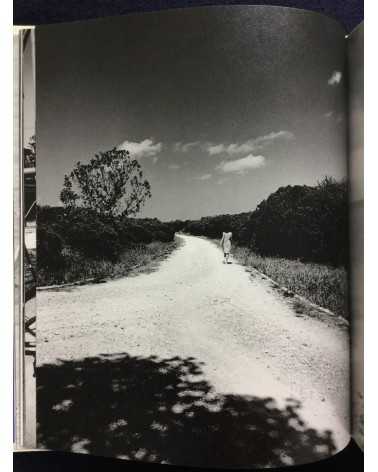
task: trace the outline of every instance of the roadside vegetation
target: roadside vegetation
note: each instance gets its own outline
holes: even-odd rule
[[[289,186],[280,188],[259,204],[254,211],[233,215],[220,215],[182,222],[181,229],[189,234],[205,236],[214,239],[220,239],[223,231],[233,231],[233,254],[242,264],[255,268],[270,277],[278,284],[343,317],[348,318],[347,302],[348,296],[347,278],[348,262],[348,198],[346,181],[339,182],[327,177],[315,186]]]
[[[248,267],[253,267],[275,281],[279,286],[284,287],[293,292],[324,308],[328,309],[336,314],[347,318],[347,304],[348,294],[347,273],[344,267],[333,267],[328,265],[305,262],[276,257],[264,257],[256,254],[246,247],[236,246],[233,251],[233,256],[244,265]]]
[[[37,270],[39,286],[68,283],[86,279],[100,279],[128,274],[134,267],[148,267],[151,263],[167,256],[177,245],[174,233],[178,231],[219,240],[223,231],[233,231],[234,255],[243,265],[255,268],[289,290],[308,299],[312,302],[347,318],[348,216],[347,184],[326,177],[315,186],[288,186],[280,188],[259,204],[255,210],[238,214],[219,215],[193,220],[162,222],[157,219],[135,217],[151,194],[150,183],[144,179],[140,163],[125,150],[112,149],[98,154],[86,164],[78,162],[72,171],[65,178],[60,196],[62,207],[39,207],[37,213]]]
[[[155,219],[134,218],[151,194],[150,183],[144,179],[140,163],[131,157],[128,151],[114,149],[98,154],[87,163],[77,163],[72,172],[65,176],[60,198],[63,206],[57,207],[42,206],[37,208],[37,242],[38,286],[68,283],[92,278],[99,279],[124,275],[134,268],[148,265],[153,261],[164,257],[176,247],[175,232],[171,225]]]
[[[156,241],[148,244],[135,244],[127,249],[114,261],[108,260],[104,258],[95,259],[85,257],[78,252],[68,250],[64,256],[64,264],[55,271],[51,271],[41,268],[38,272],[38,283],[39,287],[91,280],[94,282],[99,282],[105,279],[126,276],[135,271],[144,271],[153,270],[153,264],[167,257],[172,251],[178,247],[178,243],[176,239],[168,243],[164,243]]]
[[[176,247],[175,234],[168,223],[163,223],[156,219],[141,219],[122,217],[102,216],[91,210],[78,208],[67,213],[62,207],[45,207],[38,207],[37,242],[38,286],[68,283],[89,278],[98,279],[126,275],[134,266],[148,265],[151,261],[164,257]]]

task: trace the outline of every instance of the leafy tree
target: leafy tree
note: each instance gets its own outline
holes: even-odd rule
[[[71,209],[75,207],[76,205],[77,200],[79,200],[79,196],[72,190],[73,185],[72,181],[69,176],[65,175],[63,188],[60,194],[60,198],[62,202],[65,206],[66,208]]]
[[[63,189],[60,194],[60,198],[66,209],[71,209],[77,206],[92,210],[103,216],[115,216],[120,214],[128,216],[137,214],[147,199],[151,197],[150,183],[144,179],[140,163],[135,159],[131,157],[129,151],[114,149],[99,153],[86,164],[78,162],[70,174],[65,175]]]

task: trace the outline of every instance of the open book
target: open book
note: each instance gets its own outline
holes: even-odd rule
[[[183,9],[21,29],[15,33],[15,118],[19,131],[15,138],[15,247],[16,251],[15,362],[15,449],[60,450],[155,463],[215,467],[271,467],[311,463],[331,456],[346,447],[352,436],[362,445],[363,364],[362,234],[363,222],[362,156],[363,71],[363,27],[348,35],[336,21],[316,13],[280,7],[235,6]]]

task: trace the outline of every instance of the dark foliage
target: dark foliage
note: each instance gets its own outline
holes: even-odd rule
[[[72,208],[68,210],[61,207],[46,207],[38,207],[37,242],[38,270],[57,274],[56,281],[60,278],[58,274],[62,272],[67,262],[82,257],[89,259],[97,259],[113,261],[117,261],[124,251],[131,246],[141,244],[148,244],[154,241],[167,242],[174,241],[174,232],[170,226],[155,219],[138,219],[128,218],[123,215],[115,217],[110,215],[102,215],[93,210],[84,208]]]
[[[346,265],[348,257],[348,205],[347,186],[345,182],[339,183],[331,179],[324,179],[317,187],[295,186],[282,187],[259,205],[249,221],[249,233],[252,237],[250,244],[257,248],[260,254],[290,258],[297,258],[336,265]]]
[[[103,216],[114,216],[122,214],[126,216],[136,215],[144,204],[147,199],[151,197],[150,183],[144,179],[140,163],[126,150],[113,148],[107,151],[98,153],[87,163],[77,162],[70,174],[64,176],[63,188],[60,194],[60,199],[67,210],[80,207],[84,208]]]
[[[197,221],[190,221],[182,222],[182,230],[194,235],[202,235],[212,238],[220,238],[223,231],[232,231],[234,241],[242,245],[246,245],[259,254],[265,256],[275,256],[298,259],[335,265],[347,265],[348,259],[348,198],[346,182],[337,182],[331,178],[326,178],[315,187],[305,186],[289,186],[280,188],[257,206],[256,210],[250,213],[243,213],[235,215],[222,215],[203,218]]]
[[[100,214],[92,209],[84,208],[64,209],[60,207],[39,207],[38,216],[37,249],[38,253],[38,269],[53,273],[62,269],[68,257],[73,258],[75,253],[90,259],[118,260],[123,251],[134,244],[148,244],[154,241],[168,242],[173,240],[175,232],[182,231],[195,235],[201,235],[213,238],[220,238],[223,231],[232,231],[234,241],[238,244],[249,247],[255,252],[263,256],[276,256],[335,265],[348,265],[348,207],[347,184],[327,178],[314,187],[306,186],[289,186],[280,188],[259,204],[255,211],[233,215],[221,215],[210,217],[205,217],[195,221],[182,221],[178,220],[164,223],[155,218],[129,218],[125,214],[116,216]]]
[[[239,242],[244,242],[243,237],[245,238],[244,229],[249,220],[251,213],[242,213],[234,215],[219,215],[208,217],[204,217],[199,220],[182,222],[181,230],[197,236],[203,235],[212,238],[221,238],[222,232],[225,231],[232,231],[234,235],[234,239]]]
[[[282,466],[319,460],[336,452],[331,431],[318,431],[308,426],[301,417],[301,403],[295,399],[288,399],[285,406],[279,407],[273,398],[242,395],[218,394],[203,376],[202,363],[192,357],[160,359],[155,356],[145,357],[134,357],[124,353],[87,358],[75,361],[63,360],[56,364],[39,366],[37,370],[37,391],[38,445],[44,448],[80,451],[98,455],[120,457],[151,462],[162,462],[187,466],[252,467]]]
[[[121,251],[122,248],[117,229],[111,218],[102,217],[94,211],[90,211],[83,209],[77,209],[65,215],[64,224],[64,236],[66,245],[72,249],[77,251],[88,258],[116,260],[117,256]]]
[[[64,258],[62,254],[63,244],[63,240],[60,233],[60,229],[56,224],[48,225],[39,223],[37,232],[38,244],[37,243],[38,266],[52,272],[59,270],[64,267]]]

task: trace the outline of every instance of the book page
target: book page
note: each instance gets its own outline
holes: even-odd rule
[[[308,463],[328,457],[343,449],[350,440],[349,389],[348,233],[346,43],[342,27],[325,16],[294,9],[238,6],[189,9],[140,14],[88,22],[36,27],[38,253],[37,289],[37,447],[166,464],[214,467],[270,467]]]
[[[14,27],[14,60],[15,64],[14,75],[14,127],[16,131],[14,135],[14,290],[15,297],[14,312],[14,379],[15,419],[14,442],[16,450],[35,447],[36,442],[36,425],[35,421],[36,395],[35,370],[36,287],[36,190],[35,167],[35,65],[34,32],[32,26]]]
[[[363,154],[364,144],[363,137],[364,85],[364,68],[363,64],[364,58],[364,28],[361,24],[350,36],[348,42],[349,52],[349,79],[350,89],[349,93],[350,125],[350,150],[349,163],[350,185],[350,202],[351,208],[350,212],[351,264],[351,310],[353,314],[351,327],[352,333],[352,350],[351,354],[352,364],[352,387],[353,435],[359,445],[363,448],[363,410],[364,388],[364,364],[363,360],[364,344],[364,324],[363,320],[364,312],[364,274],[364,197],[363,182],[364,158]]]

